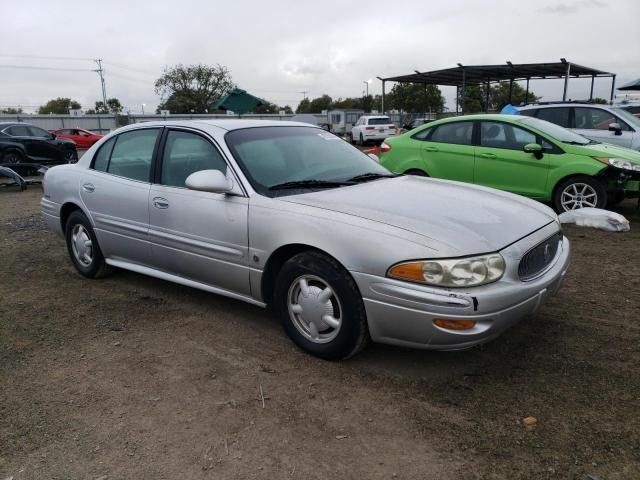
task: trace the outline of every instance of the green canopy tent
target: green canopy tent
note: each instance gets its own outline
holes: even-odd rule
[[[231,111],[237,114],[244,114],[250,112],[260,105],[268,105],[269,102],[248,93],[244,90],[236,87],[229,92],[229,93],[212,104],[211,109],[213,111],[218,110]]]
[[[637,79],[622,86],[617,89],[620,91],[640,91],[640,78]]]

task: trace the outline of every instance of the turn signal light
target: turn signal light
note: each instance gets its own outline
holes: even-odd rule
[[[389,276],[400,279],[419,282],[424,282],[423,266],[421,262],[415,262],[413,263],[407,263],[399,264],[391,268],[388,272]]]
[[[433,320],[434,325],[444,329],[451,330],[467,330],[472,329],[476,325],[476,321],[470,320],[455,320],[437,319]]]

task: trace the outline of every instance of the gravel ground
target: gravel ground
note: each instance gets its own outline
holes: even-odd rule
[[[0,289],[0,479],[201,479],[216,478],[323,479],[333,478],[542,479],[640,479],[640,300],[640,230],[634,228],[640,217],[635,202],[627,201],[618,210],[632,220],[632,232],[621,235],[568,226],[565,231],[573,243],[573,263],[562,291],[545,305],[535,319],[525,321],[485,347],[457,353],[426,352],[374,345],[356,358],[342,363],[327,363],[297,351],[268,312],[243,303],[123,271],[99,281],[86,280],[74,272],[61,239],[44,230],[38,211],[39,189],[31,187],[24,194],[9,188],[0,190]],[[535,425],[526,426],[525,417],[535,417]]]

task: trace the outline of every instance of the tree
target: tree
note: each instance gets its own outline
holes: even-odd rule
[[[279,114],[280,111],[284,111],[286,115],[287,114],[292,114],[293,112],[290,106],[281,107],[276,105],[272,103],[269,103],[265,105],[260,105],[253,109],[253,113],[258,114]]]
[[[594,98],[590,101],[595,104],[601,104],[608,105],[609,103],[609,101],[603,98],[597,97]]]
[[[324,94],[320,97],[316,98],[312,100],[309,106],[311,111],[306,113],[318,113],[324,110],[328,110],[331,108],[333,100],[328,94]]]
[[[117,115],[122,112],[123,108],[120,102],[117,98],[111,98],[107,100],[107,104],[106,108],[103,101],[95,101],[95,108],[87,110],[85,113],[90,115],[97,114],[113,114]]]
[[[7,114],[11,115],[22,114],[23,112],[22,108],[15,108],[9,107],[5,109],[0,109],[0,113],[3,114]]]
[[[69,98],[64,98],[58,97],[58,98],[50,100],[44,105],[39,107],[38,112],[40,114],[60,114],[65,115],[69,114],[69,110],[74,109],[80,109],[81,105],[76,101]]]
[[[220,65],[212,66],[199,64],[186,66],[180,64],[171,68],[165,68],[163,75],[155,81],[155,92],[162,98],[162,103],[158,106],[158,110],[169,110],[174,113],[207,113],[214,101],[227,93],[234,86],[229,70],[225,67]]]
[[[310,108],[310,100],[307,98],[303,98],[305,99],[301,100],[297,108],[296,109],[296,113],[300,114],[307,113],[311,113]]]
[[[465,86],[464,97],[464,113],[475,113],[487,111],[495,111],[499,112],[503,107],[510,103],[516,106],[526,102],[536,102],[541,98],[537,96],[531,91],[527,92],[527,90],[514,81],[511,93],[511,102],[509,99],[510,82],[502,82],[489,88],[489,105],[487,109],[486,84],[474,84]],[[459,89],[459,95],[458,104],[462,110],[462,104],[461,100],[462,94],[462,89]]]
[[[438,86],[434,85],[429,85],[425,86],[421,84],[407,83],[396,83],[393,87],[388,96],[387,104],[384,109],[395,109],[411,113],[417,113],[440,112],[444,111],[444,98]]]

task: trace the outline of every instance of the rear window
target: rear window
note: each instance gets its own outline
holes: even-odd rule
[[[392,124],[392,121],[387,117],[384,117],[380,118],[372,118],[368,119],[368,125],[387,125]]]
[[[543,108],[538,111],[537,118],[547,121],[566,128],[570,128],[570,124],[569,107],[560,107],[558,108]]]
[[[453,123],[447,123],[437,126],[429,139],[432,142],[466,145],[472,145],[472,140],[473,122],[455,122]]]

